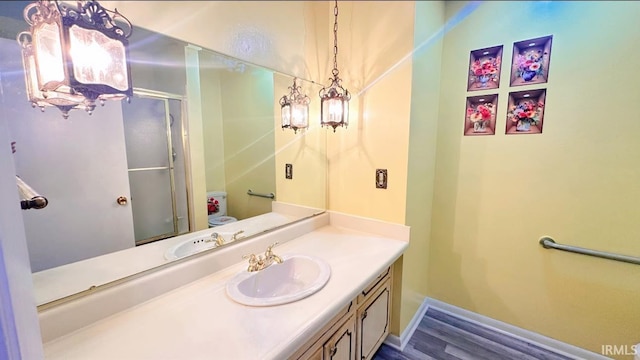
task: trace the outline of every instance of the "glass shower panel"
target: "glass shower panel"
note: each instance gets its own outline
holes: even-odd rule
[[[125,139],[129,172],[131,199],[136,245],[176,235],[177,231],[174,221],[174,201],[172,187],[171,155],[169,137],[170,133],[169,118],[167,113],[168,101],[164,99],[135,97],[132,106],[123,107]]]
[[[168,167],[169,163],[165,100],[161,99],[135,97],[132,101],[131,106],[123,106],[123,111],[125,122],[125,137],[128,165],[129,169],[135,169],[157,167]]]
[[[148,171],[130,171],[129,174],[131,193],[131,203],[133,215],[134,231],[136,242],[159,239],[175,235],[173,220],[172,198],[170,190],[170,173],[166,170],[150,170]]]

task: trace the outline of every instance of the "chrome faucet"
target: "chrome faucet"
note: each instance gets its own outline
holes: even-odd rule
[[[244,230],[239,230],[241,231],[235,232],[232,236],[231,241],[234,241],[238,239],[238,236],[244,233]],[[244,237],[243,235],[242,237]]]
[[[255,256],[255,254],[245,255],[242,257],[249,260],[249,265],[247,269],[248,272],[254,272],[262,270],[270,266],[275,262],[279,264],[283,262],[283,260],[272,252],[272,248],[279,243],[276,242],[268,247],[265,252],[264,259],[262,255]]]
[[[210,238],[205,240],[205,242],[215,242],[216,246],[220,246],[224,244],[224,238],[216,232],[213,232],[210,237]]]

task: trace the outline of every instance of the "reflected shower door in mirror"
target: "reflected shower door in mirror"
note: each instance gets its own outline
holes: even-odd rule
[[[135,245],[139,245],[189,232],[186,178],[182,136],[182,102],[179,96],[166,93],[153,92],[136,89],[133,101],[136,106],[123,106],[124,135],[126,149],[135,241]]]
[[[228,239],[242,229],[246,238],[310,216],[326,208],[326,132],[315,123],[305,132],[281,131],[279,98],[286,93],[294,78],[205,49],[199,52],[198,79],[198,100],[186,92],[185,48],[189,44],[136,27],[130,41],[132,77],[136,92],[130,102],[108,102],[90,115],[74,109],[66,121],[57,109],[34,110],[26,99],[20,49],[14,38],[1,38],[25,30],[23,20],[11,23],[3,19],[0,23],[0,109],[6,120],[17,150],[14,157],[17,174],[49,199],[47,209],[23,211],[37,305],[54,304],[56,300],[91,293],[102,286],[167,264],[176,258],[166,258],[166,252],[189,237],[219,231]],[[207,192],[226,193],[226,215],[238,221],[216,228],[208,226]],[[187,104],[201,103],[201,121],[187,115]],[[307,94],[316,94],[320,87],[312,82],[298,80]],[[248,189],[261,193],[276,193],[276,200],[248,196]],[[295,164],[294,179],[285,179],[284,164]],[[319,103],[311,102],[310,117],[319,117]],[[203,214],[205,221],[197,224],[196,217]],[[6,5],[0,2],[0,14]]]

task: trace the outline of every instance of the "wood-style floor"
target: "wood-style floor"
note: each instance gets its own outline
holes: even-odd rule
[[[540,347],[522,340],[517,339],[431,308],[429,308],[402,353],[384,343],[374,356],[374,360],[514,360],[575,360]]]

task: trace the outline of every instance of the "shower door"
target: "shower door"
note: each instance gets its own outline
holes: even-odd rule
[[[131,106],[123,106],[125,138],[134,228],[135,241],[138,245],[178,235],[189,231],[185,169],[182,140],[182,102],[178,96],[141,90],[135,90]]]

